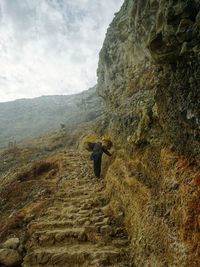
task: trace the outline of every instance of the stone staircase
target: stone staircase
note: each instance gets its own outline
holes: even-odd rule
[[[52,196],[53,200],[51,205],[38,220],[30,223],[28,227],[28,233],[29,237],[26,245],[27,251],[22,267],[37,267],[42,266],[51,267],[56,266],[61,267],[105,267],[109,266],[116,267],[122,267],[131,266],[129,263],[129,256],[128,241],[126,233],[122,227],[106,214],[105,201],[102,195],[103,182],[94,179],[91,167],[93,162],[89,162],[85,156],[73,151],[70,151],[65,155],[67,163],[61,180],[60,181],[56,194]]]

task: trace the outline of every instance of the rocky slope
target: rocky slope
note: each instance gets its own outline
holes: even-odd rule
[[[5,146],[10,142],[18,141],[25,138],[38,136],[42,134],[47,133],[52,130],[62,127],[68,127],[93,120],[100,116],[102,111],[102,102],[96,93],[96,87],[93,88],[78,94],[66,96],[45,96],[33,99],[23,99],[4,103],[0,103],[0,147]]]
[[[100,53],[98,72],[98,92],[106,102],[107,110],[104,126],[114,139],[118,150],[114,161],[109,168],[107,174],[107,195],[110,199],[110,205],[114,213],[123,212],[128,232],[131,238],[133,263],[137,266],[200,266],[200,223],[199,219],[200,213],[200,120],[200,45],[200,3],[196,0],[185,1],[125,0],[124,4],[109,27],[103,47]]]

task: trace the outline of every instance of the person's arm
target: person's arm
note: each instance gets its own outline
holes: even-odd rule
[[[109,156],[113,156],[112,155],[105,147],[102,147],[103,152]]]

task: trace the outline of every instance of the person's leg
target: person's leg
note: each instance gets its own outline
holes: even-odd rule
[[[97,163],[98,166],[98,170],[97,168],[98,173],[97,177],[100,178],[101,170],[101,155],[98,159],[98,165]]]
[[[100,178],[101,168],[101,156],[97,156],[99,157],[95,157],[94,160],[94,172],[96,177]]]

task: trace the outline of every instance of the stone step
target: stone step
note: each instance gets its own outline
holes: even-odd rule
[[[107,207],[107,202],[103,194],[104,183],[100,180],[94,179],[91,162],[87,160],[85,154],[80,156],[79,152],[69,151],[68,154],[63,155],[63,168],[57,188],[52,196],[52,200],[48,208],[37,221],[32,221],[28,227],[28,233],[30,237],[26,244],[27,254],[24,260],[23,267],[104,267],[126,267],[130,266],[127,262],[129,258],[128,252],[129,242],[125,232],[115,221],[108,216]]]
[[[37,230],[48,230],[52,229],[65,228],[74,226],[74,220],[59,220],[47,221],[47,219],[43,221],[36,221],[29,224],[29,234],[36,231]]]
[[[58,229],[50,230],[36,231],[31,233],[31,236],[30,243],[32,247],[41,246],[53,246],[60,243],[70,244],[77,243],[85,242],[87,240],[87,236],[84,228],[66,228],[64,229]]]
[[[82,201],[89,201],[93,199],[93,198],[87,195],[73,196],[72,195],[65,198],[57,197],[56,197],[54,201],[55,204],[66,203],[76,204],[81,202]]]
[[[48,215],[48,219],[49,221],[62,220],[77,220],[81,217],[76,213],[72,214],[50,214]]]
[[[86,188],[85,184],[83,188],[83,186],[77,186],[73,189],[72,187],[69,192],[69,189],[68,191],[64,191],[60,192],[60,191],[54,195],[57,197],[69,197],[71,194],[73,190],[73,193],[76,193],[80,195],[82,194],[89,193],[89,192],[93,193],[97,191],[98,193],[99,189],[96,188],[96,186],[89,184],[88,183]],[[91,189],[88,189],[89,188]]]
[[[63,205],[62,208],[59,204],[56,208],[56,204],[54,208],[50,208],[46,210],[47,211],[43,213],[43,216],[60,215],[60,216],[69,214],[74,215],[78,213],[81,214],[92,215],[92,214],[96,216],[100,215],[104,216],[104,215],[101,209],[100,209],[94,205],[94,207],[91,207],[89,203],[87,206],[87,202],[82,202],[80,203],[75,205],[71,204],[66,205],[65,208]]]
[[[96,223],[100,223],[104,221],[106,224],[110,224],[110,220],[109,217],[105,216],[107,215],[101,214],[96,214],[98,215],[94,215],[91,219],[91,221],[95,224]]]
[[[126,261],[126,249],[119,249],[112,246],[108,246],[98,247],[97,245],[89,244],[84,244],[82,245],[77,245],[61,247],[47,248],[43,248],[37,249],[32,251],[27,254],[24,260],[23,267],[38,266],[51,267],[49,266],[66,267],[79,267],[102,266],[115,266],[114,264],[122,263]]]
[[[38,224],[39,226],[38,228],[36,224],[35,226],[29,228],[29,233],[31,237],[30,244],[35,247],[38,246],[52,246],[61,243],[70,244],[86,242],[86,241],[91,242],[102,242],[102,241],[106,242],[110,241],[112,236],[113,230],[111,226],[105,224],[97,225],[92,225],[90,221],[86,219],[78,221],[73,225],[76,225],[76,228],[68,228],[64,227],[62,228],[58,227],[53,227],[53,222],[51,225],[52,228],[48,229],[45,228],[45,223]],[[46,230],[41,230],[41,228],[44,229]],[[44,225],[44,228],[41,227]]]
[[[83,213],[79,213],[79,211],[71,213],[67,213],[59,214],[60,213],[49,214],[48,217],[49,220],[72,220],[76,221],[81,220],[86,220],[90,219],[93,214],[90,213],[90,212],[82,214]]]

